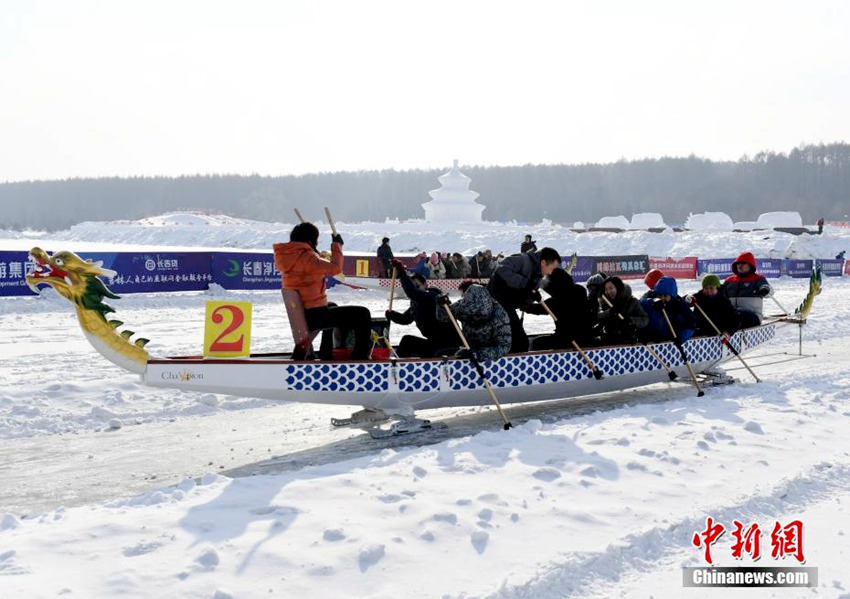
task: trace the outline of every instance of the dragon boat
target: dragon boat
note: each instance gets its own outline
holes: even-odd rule
[[[124,323],[107,317],[115,310],[103,302],[104,298],[118,299],[98,277],[115,277],[115,273],[64,250],[51,256],[39,248],[30,250],[34,266],[27,275],[27,282],[35,291],[39,285],[47,285],[75,305],[77,318],[90,345],[115,365],[140,375],[143,384],[156,387],[306,403],[364,406],[360,413],[363,420],[379,420],[394,415],[408,423],[392,432],[408,432],[416,410],[489,404],[488,391],[505,404],[569,398],[627,389],[673,380],[680,371],[683,377],[699,375],[771,340],[782,322],[804,323],[821,286],[820,271],[812,271],[808,296],[792,316],[738,332],[725,344],[719,337],[693,337],[680,348],[671,342],[587,348],[582,350],[537,351],[512,355],[481,363],[486,379],[469,360],[457,358],[416,358],[373,361],[332,361],[294,360],[291,353],[257,354],[241,358],[212,359],[199,356],[154,357],[145,348],[148,339],[132,339],[134,332],[119,329]]]

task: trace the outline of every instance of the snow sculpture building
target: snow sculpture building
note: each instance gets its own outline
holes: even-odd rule
[[[422,204],[425,214],[425,221],[433,223],[476,223],[482,221],[482,213],[486,206],[474,202],[480,194],[469,189],[471,179],[460,172],[458,165],[458,160],[455,159],[451,170],[437,178],[442,187],[428,192],[433,200]]]

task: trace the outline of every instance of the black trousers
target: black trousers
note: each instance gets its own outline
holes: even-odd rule
[[[333,331],[328,329],[338,328],[344,331],[353,331],[355,339],[350,359],[359,360],[368,359],[371,346],[371,314],[367,307],[361,306],[340,306],[330,305],[304,310],[308,327],[311,331],[324,330],[318,358],[325,360],[332,359],[333,341]]]
[[[758,315],[753,312],[746,311],[742,311],[737,312],[740,318],[740,328],[748,328],[758,326],[761,324]]]
[[[488,288],[492,296],[505,310],[509,318],[512,338],[510,353],[522,353],[529,351],[529,340],[517,311],[528,295],[526,291],[510,287],[500,276],[496,275],[491,278]]]

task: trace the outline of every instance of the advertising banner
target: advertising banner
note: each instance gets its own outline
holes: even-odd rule
[[[698,267],[699,275],[709,274],[714,274],[723,279],[733,274],[731,267],[736,258],[726,258],[724,259],[718,259],[698,260]],[[781,259],[760,259],[756,258],[757,270],[760,274],[767,278],[779,278],[781,274]]]
[[[678,279],[695,279],[697,275],[697,257],[673,258],[649,257],[649,269],[660,269],[666,276]]]
[[[575,282],[584,282],[595,273],[594,267],[595,263],[593,258],[584,256],[578,256],[575,264],[572,270],[572,276]],[[568,266],[568,261],[563,264]]]
[[[98,253],[80,252],[80,258],[103,261],[103,266],[119,273],[114,279],[104,279],[107,286],[115,293],[164,292],[206,290],[211,280],[211,252],[142,252]]]
[[[783,269],[782,274],[795,278],[808,278],[811,274],[813,266],[813,260],[783,260],[782,265]]]
[[[625,279],[632,278],[642,278],[646,272],[649,259],[647,255],[628,255],[624,256],[599,257],[593,256],[578,256],[571,272],[574,281],[580,283],[587,281],[592,275],[602,272],[611,276],[617,276]],[[562,266],[567,267],[570,261],[569,257],[563,257]]]
[[[273,254],[269,252],[212,252],[212,282],[230,290],[242,290],[279,289],[281,285],[281,274],[275,267]]]
[[[781,265],[784,260],[776,258],[777,259],[756,259],[757,267],[757,271],[763,276],[767,278],[779,278],[781,275]]]
[[[29,251],[0,251],[0,296],[9,296],[34,295],[27,285],[25,279],[27,272],[32,268],[33,264],[28,257]]]
[[[732,275],[731,266],[735,259],[736,258],[725,258],[721,259],[698,259],[698,273],[700,277],[705,274],[716,274],[721,280]]]
[[[101,277],[113,293],[161,292],[203,290],[207,288],[210,281],[211,252],[82,252],[78,254],[83,260],[102,261],[103,267],[118,272],[116,278]],[[28,252],[0,252],[0,295],[32,295],[33,293],[26,284],[25,275],[34,266],[28,257]]]
[[[643,278],[645,274],[649,269],[649,257],[645,255],[629,255],[597,257],[590,257],[594,262],[594,273],[603,272],[610,276],[616,276],[622,279],[637,278]]]
[[[818,266],[822,267],[822,274],[825,276],[842,276],[843,272],[844,260],[838,259],[817,259],[815,262],[816,267]]]

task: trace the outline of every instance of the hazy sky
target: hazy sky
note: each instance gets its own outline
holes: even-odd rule
[[[635,158],[690,155],[732,160],[767,149],[786,152],[802,143],[850,141],[850,1],[571,1],[245,0],[1,0],[0,5],[0,181],[78,177],[225,173],[274,175],[357,169],[447,168],[456,157],[465,165],[604,162]]]

